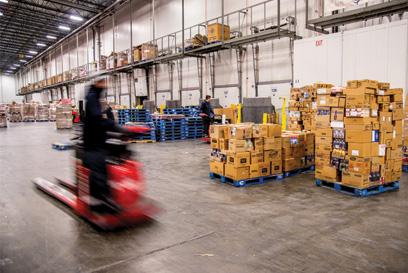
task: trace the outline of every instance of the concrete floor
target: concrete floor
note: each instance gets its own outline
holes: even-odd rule
[[[136,272],[151,273],[232,272],[237,273],[270,272],[408,272],[408,200],[407,175],[403,175],[401,191],[363,199],[344,195],[314,186],[313,174],[305,174],[269,184],[239,189],[212,181],[208,177],[208,146],[196,141],[136,145],[139,159],[145,163],[148,182],[148,196],[156,200],[164,210],[155,222],[114,233],[99,232],[82,220],[75,217],[34,189],[30,179],[41,176],[51,179],[55,176],[72,178],[70,152],[61,152],[50,149],[52,142],[69,138],[70,131],[56,131],[52,123],[26,123],[21,124],[11,124],[9,128],[0,130],[0,272],[42,273],[69,272]]]

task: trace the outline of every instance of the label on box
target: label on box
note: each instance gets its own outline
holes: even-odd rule
[[[320,88],[316,90],[316,91],[318,95],[322,95],[327,94],[327,89],[325,88]]]
[[[352,150],[352,156],[359,156],[359,150]]]
[[[321,99],[319,102],[320,105],[326,105],[326,100],[325,99]]]
[[[379,146],[379,150],[378,155],[381,156],[385,156],[386,154],[386,144],[380,144]]]
[[[373,130],[372,133],[372,142],[379,142],[379,131],[377,130]]]
[[[315,109],[313,110],[317,109],[317,103],[316,102],[312,102],[312,109]]]
[[[332,121],[330,124],[331,127],[334,128],[344,128],[344,122],[340,121]]]
[[[377,94],[379,95],[383,95],[381,96],[385,95],[385,91],[383,90],[377,90]]]

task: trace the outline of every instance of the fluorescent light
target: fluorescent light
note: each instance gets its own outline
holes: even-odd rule
[[[0,16],[3,16],[3,14],[4,13],[0,12]]]
[[[43,43],[37,43],[37,46],[41,47],[45,47],[47,45]]]
[[[81,21],[79,22],[83,21],[83,18],[75,15],[71,15],[70,18],[71,20],[76,21]]]
[[[4,3],[8,3],[8,0],[0,0],[0,2]]]
[[[7,71],[5,72],[7,73],[12,73],[14,72],[9,70]]]
[[[39,52],[31,50],[29,51],[28,52],[35,55],[35,54],[39,54],[37,53]]]
[[[47,34],[46,38],[54,40],[58,38],[56,36],[48,35]]]
[[[20,67],[22,65],[18,64],[14,64],[15,67]]]
[[[65,31],[70,31],[71,30],[70,27],[65,26],[61,25],[58,27],[58,28]]]
[[[34,57],[30,55],[26,55],[27,58],[32,58]]]
[[[24,63],[28,62],[25,60],[19,60],[20,62]]]
[[[11,66],[13,67],[10,67],[11,70],[14,70],[18,68]]]

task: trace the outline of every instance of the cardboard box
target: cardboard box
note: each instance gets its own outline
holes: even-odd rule
[[[153,59],[157,57],[158,53],[157,45],[149,44],[143,44],[141,47],[141,60],[144,60]]]
[[[303,162],[301,158],[286,158],[282,161],[283,165],[283,171],[290,171],[305,167],[304,166],[304,160]]]
[[[272,138],[267,137],[269,138],[264,138],[264,142],[263,147],[264,145],[264,150],[274,150],[281,149],[282,147],[282,138],[278,137],[270,137]]]
[[[219,23],[215,23],[213,24],[209,24],[208,27],[207,35],[208,37],[208,42],[213,42],[222,41],[222,38],[224,38],[224,40],[229,40],[230,38],[230,27],[227,25],[223,25]],[[224,33],[223,37],[222,34],[222,33]]]
[[[329,182],[337,182],[339,181],[337,169],[334,167],[328,165],[324,165],[322,166],[317,166],[315,172],[315,178],[318,179]]]
[[[229,139],[228,148],[229,151],[236,152],[243,152],[253,150],[252,141],[250,145],[247,140]]]
[[[275,160],[270,163],[270,173],[271,175],[275,175],[282,174],[282,161],[280,160]]]
[[[363,131],[357,130],[359,131],[350,130],[346,130],[346,142],[354,142],[363,143],[372,142],[373,138],[372,139],[373,135],[372,135],[374,131],[366,130],[368,131]]]
[[[295,146],[297,147],[292,147],[282,148],[282,156],[285,160],[285,158],[289,158],[304,157],[305,155],[305,147],[303,146]]]
[[[269,163],[265,163],[251,164],[250,169],[250,178],[254,178],[268,176],[270,175],[270,163],[268,162]]]
[[[252,126],[248,125],[234,125],[228,127],[228,138],[231,139],[250,139],[252,136]]]
[[[264,149],[264,139],[262,138],[255,138],[251,141],[253,142],[253,146],[255,151],[263,151]]]
[[[225,166],[224,162],[212,161],[210,161],[210,172],[213,173],[224,176],[224,166]]]
[[[262,150],[261,152],[257,151],[255,152],[251,152],[250,154],[251,164],[263,163],[264,161],[264,153]]]
[[[355,157],[353,156],[349,158],[349,162],[348,169],[350,172],[361,173],[361,174],[370,175],[371,169],[371,157]],[[380,165],[378,164],[377,164],[378,166]]]
[[[347,95],[346,100],[346,108],[352,109],[363,108],[370,108],[371,104],[370,103],[370,95],[366,94],[361,94],[363,95]]]
[[[378,149],[378,143],[376,143],[377,145],[373,145],[373,143],[357,143],[349,142],[348,145],[348,154],[349,156],[362,157],[368,157],[372,156],[373,152],[373,151],[376,147]],[[373,155],[376,156],[378,156],[378,152],[377,151],[377,155]]]
[[[224,176],[230,178],[234,180],[242,180],[250,178],[250,167],[241,167],[237,168],[233,165],[229,164],[225,164],[225,167]]]
[[[342,184],[343,184],[357,188],[366,188],[370,186],[377,184],[375,183],[371,183],[370,180],[370,176],[359,173],[349,172],[343,172],[342,175]]]
[[[219,139],[219,148],[221,151],[225,151],[229,149],[228,144],[229,144],[229,140],[227,139]]]
[[[333,135],[333,130],[330,128],[322,129],[318,128],[320,129],[316,129],[315,134],[316,137],[332,137]]]
[[[232,165],[235,167],[245,167],[250,165],[251,163],[251,153],[249,152],[227,152],[227,164]]]
[[[281,137],[282,134],[281,125],[277,124],[267,124],[268,130],[268,136],[269,138],[274,137]]]
[[[252,133],[252,137],[255,138],[267,137],[268,135],[268,125],[264,124],[254,124],[253,127]]]
[[[225,128],[228,128],[228,126],[224,125],[211,125],[210,128],[210,137],[213,138],[225,138],[224,131]]]
[[[141,61],[142,57],[142,53],[141,55],[142,50],[141,46],[136,46],[138,47],[134,47],[133,50],[133,59],[136,63],[137,62]]]
[[[210,145],[212,149],[216,149],[220,150],[220,146],[219,139],[215,138],[211,138],[210,143]]]
[[[282,157],[282,151],[281,149],[278,149],[274,150],[265,150],[264,153],[264,161],[266,162],[277,161],[281,161]]]

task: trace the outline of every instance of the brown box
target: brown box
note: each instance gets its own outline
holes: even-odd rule
[[[244,152],[252,149],[252,147],[248,146],[248,144],[246,140],[229,139],[228,147],[229,151],[236,152]]]
[[[378,149],[378,143],[376,143],[377,145],[373,145],[373,143],[357,143],[349,142],[348,145],[348,154],[349,156],[362,157],[368,157],[372,156],[373,152],[373,149],[377,148]],[[377,155],[378,157],[378,152]]]
[[[269,138],[264,138],[264,150],[272,150],[281,149],[282,147],[282,138],[278,137],[273,137]]]
[[[245,167],[250,165],[251,164],[250,162],[251,156],[250,152],[227,152],[227,164],[232,165],[235,167]]]
[[[220,150],[220,146],[219,139],[215,138],[211,138],[211,140],[210,145],[212,149],[216,149]]]
[[[364,143],[371,142],[372,140],[372,131],[370,130],[363,131],[359,130],[356,131],[352,130],[346,130],[346,142],[353,142]]]
[[[225,151],[229,149],[228,144],[229,144],[229,140],[227,139],[219,139],[219,149],[223,151]]]
[[[269,176],[270,174],[270,164],[269,162],[267,163],[263,163],[251,164],[250,167],[250,178],[254,178],[258,177]]]
[[[142,61],[150,59],[153,59],[157,57],[158,53],[157,45],[149,44],[143,44],[141,47],[141,59]]]
[[[230,164],[225,164],[225,168],[224,175],[225,176],[234,180],[241,180],[250,178],[250,167],[242,167],[236,168],[234,165]]]
[[[282,150],[282,158],[287,159],[285,158],[289,158],[304,157],[305,155],[305,147],[303,146],[298,146],[294,147],[290,147],[284,148]]]
[[[268,135],[268,125],[264,124],[254,124],[253,127],[252,133],[252,137],[255,138],[267,137]]]
[[[224,129],[228,127],[229,126],[221,125],[211,125],[210,128],[210,137],[213,138],[225,138],[224,131]]]
[[[265,150],[264,153],[264,161],[266,162],[277,161],[281,161],[282,157],[282,151],[281,149],[278,149],[274,150]]]
[[[342,175],[342,184],[348,185],[357,188],[366,188],[373,185],[374,185],[379,183],[371,183],[370,180],[370,176],[359,173],[349,172],[343,172]]]
[[[349,159],[348,171],[358,173],[369,175],[371,170],[371,157],[357,157],[351,156]]]
[[[228,127],[228,138],[231,139],[250,139],[252,136],[252,126],[248,125],[234,125]]]
[[[212,161],[210,161],[210,172],[213,173],[218,174],[223,176],[224,174],[224,166],[225,166],[224,162]]]
[[[334,167],[326,165],[322,165],[324,166],[317,166],[315,172],[315,178],[318,179],[325,181],[332,182],[337,182],[339,181],[337,173],[337,169]]]
[[[370,95],[366,94],[361,94],[363,95],[347,95],[346,100],[346,108],[352,109],[359,108],[370,108],[371,104],[370,103]]]
[[[250,154],[251,164],[263,163],[264,161],[264,152],[262,151],[258,152],[260,151],[254,151],[256,152],[251,152]]]
[[[322,129],[318,128],[320,129],[316,129],[315,134],[316,137],[332,137],[333,133],[333,130],[330,128]]]
[[[283,171],[290,171],[298,169],[304,167],[303,164],[302,159],[300,158],[287,158],[282,161],[283,163]]]
[[[282,174],[282,161],[280,160],[276,160],[271,162],[270,163],[270,174],[273,175]]]
[[[138,62],[142,60],[142,53],[141,55],[142,50],[141,46],[136,46],[138,47],[134,47],[133,50],[133,60],[136,62]]]
[[[268,136],[269,138],[274,137],[281,137],[282,134],[281,125],[277,124],[267,124],[268,128]]]
[[[230,27],[227,25],[223,25],[219,23],[215,23],[213,24],[209,24],[208,27],[207,35],[208,37],[208,42],[213,42],[222,41],[222,39],[223,37],[225,41],[230,39]],[[222,37],[222,32],[224,32],[224,36]]]

